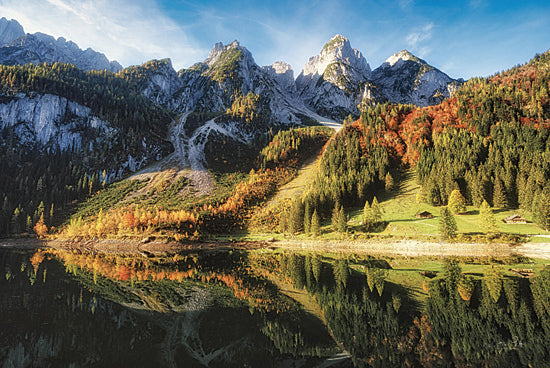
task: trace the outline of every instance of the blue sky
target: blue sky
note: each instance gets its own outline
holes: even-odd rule
[[[273,1],[109,0],[0,0],[0,16],[17,19],[29,33],[39,31],[73,40],[83,48],[91,47],[120,62],[125,66],[141,63],[153,58],[170,57],[177,70],[204,59],[215,42],[228,43],[236,39],[251,51],[259,65],[266,65],[282,59],[291,64],[297,75],[309,57],[315,55],[332,36],[339,33],[348,37],[353,47],[361,51],[373,69],[394,53],[404,48],[454,77],[486,76],[527,61],[537,52],[544,52],[550,48],[550,1],[490,1],[486,0],[438,1],[399,0],[395,1],[291,1],[287,0]]]

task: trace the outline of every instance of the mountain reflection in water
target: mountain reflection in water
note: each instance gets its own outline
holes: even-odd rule
[[[454,366],[515,367],[545,367],[550,360],[550,268],[546,267],[532,280],[504,277],[496,271],[480,279],[465,277],[456,263],[448,262],[444,278],[436,278],[426,285],[430,293],[423,308],[419,307],[405,287],[386,281],[389,265],[386,261],[370,259],[352,264],[345,258],[334,259],[311,253],[304,255],[284,252],[206,251],[148,258],[140,256],[84,253],[55,250],[22,251],[2,249],[0,253],[0,354],[1,367],[52,366],[80,366],[255,367],[283,366],[438,367]],[[280,292],[288,283],[293,292]]]

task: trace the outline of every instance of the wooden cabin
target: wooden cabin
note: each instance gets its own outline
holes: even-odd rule
[[[434,217],[430,212],[426,211],[423,211],[416,214],[415,217],[421,219],[430,219]]]
[[[508,224],[526,224],[527,222],[527,220],[521,216],[517,214],[514,214],[510,216],[503,219],[502,221]]]

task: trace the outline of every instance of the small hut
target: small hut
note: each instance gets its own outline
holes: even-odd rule
[[[521,216],[517,214],[514,214],[510,216],[503,219],[502,221],[508,224],[526,224],[527,222],[527,220]]]
[[[430,212],[426,211],[423,211],[416,214],[415,217],[421,219],[430,219],[434,217]]]

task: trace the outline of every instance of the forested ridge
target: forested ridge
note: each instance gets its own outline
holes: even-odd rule
[[[94,136],[84,134],[82,149],[70,148],[64,152],[51,147],[46,150],[37,143],[22,145],[17,138],[16,126],[4,127],[1,131],[0,158],[0,196],[2,204],[0,211],[0,235],[10,235],[32,231],[34,225],[43,214],[45,222],[50,225],[58,223],[74,200],[82,199],[100,189],[107,178],[107,172],[118,170],[121,164],[127,160],[129,155],[135,158],[159,154],[166,155],[172,148],[165,138],[172,116],[170,112],[154,105],[141,95],[138,84],[124,73],[116,74],[105,71],[93,71],[85,72],[70,64],[45,64],[36,65],[8,66],[0,65],[0,87],[2,101],[8,102],[24,95],[32,97],[38,94],[50,94],[62,97],[90,108],[91,113],[109,123],[117,132],[98,146],[96,141],[92,149],[87,149]],[[65,116],[68,121],[74,117]]]
[[[357,207],[371,199],[374,191],[383,188],[388,176],[392,179],[401,168],[413,168],[422,187],[421,200],[433,205],[446,205],[452,190],[459,189],[469,205],[480,206],[484,200],[496,208],[522,208],[532,212],[536,221],[545,229],[550,228],[550,190],[548,184],[550,173],[550,52],[546,52],[523,65],[485,79],[475,78],[469,81],[450,98],[435,106],[420,108],[409,105],[382,104],[363,111],[358,121],[346,123],[341,132],[327,148],[321,162],[319,174],[305,199],[327,216],[336,203]]]

